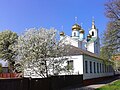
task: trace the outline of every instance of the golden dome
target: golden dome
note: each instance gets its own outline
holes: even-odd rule
[[[63,32],[64,31],[60,32],[60,36],[64,36],[66,34]]]
[[[76,24],[75,23],[72,27],[72,30],[80,30],[81,29],[80,25]]]
[[[89,34],[88,33],[87,38],[91,38],[93,37]]]
[[[84,30],[82,29],[81,28],[80,33],[84,33]]]

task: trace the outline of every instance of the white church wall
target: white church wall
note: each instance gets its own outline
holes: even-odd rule
[[[71,45],[72,45],[76,47],[78,47],[78,42],[77,41],[71,40]]]
[[[78,75],[83,74],[83,55],[76,55],[72,56],[68,56],[69,59],[64,63],[64,67],[65,66],[67,65],[67,61],[73,61],[73,68],[72,72],[69,73],[67,72],[60,73],[59,75]],[[71,71],[71,70],[70,69],[70,71]]]
[[[84,45],[86,45],[86,41],[85,40],[83,41],[75,40],[73,37],[65,36],[66,37],[62,39],[62,43],[69,45],[71,45],[82,49],[86,50],[86,46]]]
[[[68,36],[66,36],[62,41],[62,43],[69,45],[74,45],[72,46],[78,47],[78,40],[75,40]]]
[[[113,71],[109,72],[105,72],[105,70],[103,73],[103,66],[102,65],[105,64],[102,60],[92,57],[88,56],[85,55],[84,58],[84,70],[83,79],[86,80],[84,79],[89,79],[101,77],[106,76],[110,76],[114,75],[114,72]],[[86,73],[85,67],[86,68],[85,62],[86,60],[88,64],[87,67],[88,72]],[[90,62],[92,62],[92,72],[90,72]],[[95,68],[96,66],[95,73],[94,71],[94,61],[96,65]],[[98,73],[97,70],[97,64],[98,62],[99,68]],[[100,63],[101,65],[101,70],[100,69]]]
[[[75,56],[71,56],[71,58],[69,59],[73,60],[74,66],[73,64],[74,69],[73,67],[74,70],[74,73],[72,74],[78,74],[76,75],[81,74],[83,74],[83,55],[77,55]]]
[[[94,53],[94,43],[89,43],[89,45],[87,45],[87,50],[93,53]]]

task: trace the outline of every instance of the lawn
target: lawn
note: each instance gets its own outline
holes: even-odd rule
[[[120,90],[120,80],[118,80],[114,82],[100,88],[96,89],[97,90]]]

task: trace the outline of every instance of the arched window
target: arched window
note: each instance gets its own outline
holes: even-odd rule
[[[92,30],[92,36],[94,36],[94,32]]]
[[[74,36],[76,36],[76,32],[74,32]]]

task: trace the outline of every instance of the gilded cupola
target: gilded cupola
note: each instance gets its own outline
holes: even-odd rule
[[[60,32],[60,36],[65,36],[65,34],[62,30],[62,32]]]
[[[87,38],[91,39],[89,38],[91,38],[93,37],[89,34],[88,33]]]
[[[72,26],[72,30],[80,30],[81,28],[81,26],[77,24],[75,24]]]
[[[84,30],[82,29],[81,28],[80,33],[84,33]]]

